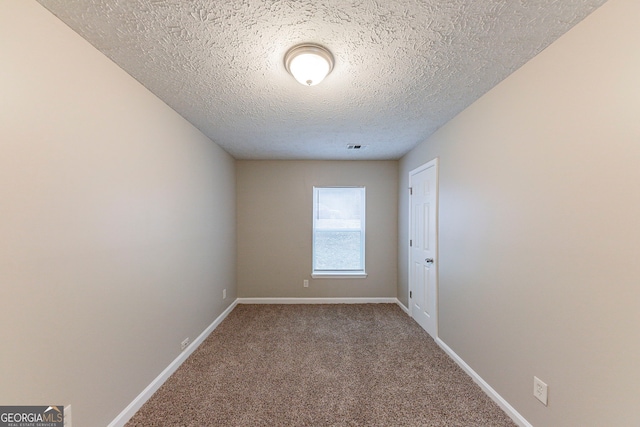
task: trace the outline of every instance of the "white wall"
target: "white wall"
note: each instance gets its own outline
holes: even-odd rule
[[[237,161],[238,265],[238,294],[244,297],[395,297],[397,274],[397,191],[398,161],[248,161]],[[364,279],[311,279],[312,260],[312,188],[323,186],[366,186],[366,270],[369,276]],[[311,281],[309,288],[303,288],[303,279]]]
[[[180,353],[180,342],[186,337],[195,338],[235,299],[235,172],[232,158],[42,7],[32,0],[0,0],[0,304],[0,403],[28,405],[72,404],[76,426],[105,426]],[[229,297],[222,301],[222,288],[227,288]]]
[[[640,190],[640,3],[636,0],[611,0],[404,157],[400,166],[400,190],[407,186],[409,170],[437,156],[440,160],[440,255],[440,337],[534,426],[640,426],[640,261]],[[408,194],[400,191],[399,262],[406,265]],[[549,384],[549,404],[547,408],[532,397],[534,374]],[[406,303],[407,272],[400,269],[398,295]]]

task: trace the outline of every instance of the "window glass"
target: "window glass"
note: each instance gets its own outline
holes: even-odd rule
[[[314,273],[364,273],[365,211],[365,187],[314,187],[313,256],[313,263]]]

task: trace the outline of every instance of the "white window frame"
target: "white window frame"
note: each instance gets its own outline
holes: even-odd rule
[[[367,278],[366,267],[365,249],[366,237],[366,190],[365,186],[313,186],[313,206],[312,253],[312,278]],[[362,189],[362,198],[361,227],[358,229],[361,233],[360,254],[361,264],[361,269],[356,269],[320,270],[316,269],[316,257],[315,252],[316,244],[316,228],[319,194],[320,190],[330,188],[357,188]]]

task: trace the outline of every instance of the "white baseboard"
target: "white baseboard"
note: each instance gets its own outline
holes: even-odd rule
[[[396,298],[238,298],[217,318],[165,369],[110,423],[107,427],[123,427],[135,414],[142,406],[161,386],[230,313],[238,304],[357,304],[380,303],[395,303],[408,315],[408,309]],[[513,421],[521,427],[534,427],[520,414],[447,345],[439,338],[435,338],[436,342],[481,388],[488,396],[498,404]]]
[[[237,299],[204,330],[177,358],[172,361],[170,365],[166,368],[107,426],[110,427],[123,427],[143,405],[178,368],[195,350],[228,315],[236,306],[238,302]]]
[[[532,427],[532,425],[520,414],[503,398],[485,381],[461,358],[439,338],[436,338],[435,341],[464,371],[472,377],[472,378],[491,399],[500,406],[503,410],[515,423],[521,427]]]
[[[396,303],[408,316],[409,314],[409,309],[405,306],[402,303],[399,299],[396,299]]]
[[[358,304],[381,303],[396,303],[398,298],[237,298],[237,304]]]

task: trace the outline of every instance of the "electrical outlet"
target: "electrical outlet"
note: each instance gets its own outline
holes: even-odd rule
[[[190,340],[188,337],[182,341],[181,344],[181,350],[185,350],[189,345],[190,344]]]
[[[223,289],[222,295],[223,293],[223,299],[226,299],[226,289]]]
[[[305,280],[307,279],[303,280],[303,287],[308,288],[309,286],[309,280]]]
[[[63,408],[63,426],[66,427],[72,427],[72,419],[71,404],[68,405]]]
[[[534,396],[546,406],[548,402],[548,388],[547,384],[542,381],[538,378],[534,376],[534,385],[533,392]]]

